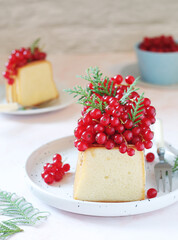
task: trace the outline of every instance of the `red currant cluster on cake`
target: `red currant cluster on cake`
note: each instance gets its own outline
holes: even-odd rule
[[[162,36],[155,37],[149,38],[150,37],[145,37],[142,42],[139,46],[140,49],[148,51],[157,52],[177,52],[178,50],[178,43],[174,40],[172,36],[166,36],[162,35]]]
[[[134,87],[137,81],[133,76],[127,76],[125,79],[125,84],[122,86],[123,78],[120,74],[112,78],[101,78],[102,75],[97,67],[88,69],[87,76],[83,77],[86,80],[91,81],[85,90],[79,86],[72,89],[66,90],[66,91],[76,96],[81,95],[78,102],[84,105],[82,112],[82,116],[78,121],[78,126],[74,129],[74,134],[76,138],[74,145],[80,151],[84,151],[90,147],[95,146],[105,146],[108,150],[117,147],[121,153],[126,153],[130,156],[135,155],[135,149],[140,151],[151,148],[153,144],[152,141],[154,134],[150,128],[151,124],[155,123],[155,117],[156,113],[155,108],[151,106],[151,102],[149,98],[144,98],[142,93],[140,96]]]
[[[62,160],[62,156],[59,154],[55,154],[53,157],[53,162],[51,163],[46,163],[43,168],[44,170],[41,174],[42,178],[44,179],[45,183],[50,184],[52,184],[54,182],[58,182],[62,179],[66,172],[68,172],[70,169],[70,165],[68,164],[64,164],[63,166]]]
[[[38,38],[32,45],[30,48],[22,48],[18,50],[13,50],[11,54],[8,59],[8,61],[5,66],[6,68],[6,69],[3,73],[3,77],[6,79],[8,84],[11,85],[14,83],[14,78],[15,77],[12,77],[17,75],[17,71],[19,67],[22,67],[28,63],[31,62],[39,60],[44,60],[46,57],[46,53],[41,51],[40,50],[38,46],[39,40]]]

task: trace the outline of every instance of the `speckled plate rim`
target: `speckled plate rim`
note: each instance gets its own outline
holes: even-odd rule
[[[6,111],[0,112],[0,114],[13,115],[34,115],[38,114],[47,113],[54,111],[60,110],[64,108],[65,108],[73,103],[74,103],[74,101],[72,97],[68,94],[63,91],[63,89],[69,88],[63,84],[57,83],[56,85],[59,92],[59,98],[43,104],[38,107],[22,110],[21,109],[14,111]],[[0,84],[0,105],[2,102],[2,104],[6,103],[5,91],[5,87],[4,84]]]
[[[45,190],[37,185],[31,178],[29,172],[29,164],[33,159],[33,155],[44,150],[48,146],[56,144],[63,144],[68,143],[74,140],[74,136],[70,136],[58,139],[43,145],[32,153],[28,158],[25,165],[26,177],[27,182],[30,187],[31,191],[41,200],[45,202],[45,203],[58,209],[70,212],[84,215],[112,217],[117,216],[125,216],[141,214],[157,210],[168,206],[178,201],[178,188],[172,192],[168,192],[164,195],[151,199],[147,199],[139,201],[127,202],[112,203],[98,202],[90,202],[71,199],[60,198],[60,197],[53,194]]]

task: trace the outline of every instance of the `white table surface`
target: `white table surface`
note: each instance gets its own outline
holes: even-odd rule
[[[95,217],[79,215],[59,210],[49,206],[33,195],[25,180],[25,172],[24,168],[27,157],[36,149],[42,145],[55,139],[74,134],[73,130],[80,115],[81,106],[73,104],[62,110],[50,113],[30,116],[9,116],[1,114],[0,119],[0,188],[5,191],[16,192],[19,196],[23,196],[36,207],[40,209],[51,213],[47,220],[37,227],[22,226],[24,232],[15,235],[10,239],[19,240],[40,240],[49,239],[47,240],[72,239],[84,240],[93,239],[119,239],[123,240],[154,239],[178,239],[178,202],[166,208],[157,211],[139,215],[123,217]],[[165,139],[178,148],[178,129],[177,125],[178,115],[178,88],[174,89],[164,88],[144,87],[145,95],[151,98],[153,104],[157,110],[157,117],[163,119]],[[101,56],[81,56],[73,57],[69,56],[57,57],[51,57],[52,61],[57,69],[56,59],[63,64],[60,71],[55,72],[59,78],[67,81],[70,86],[81,80],[74,80],[76,74],[82,74],[84,71],[83,65],[90,66],[92,62],[97,63],[100,59],[99,63],[103,71],[111,73],[111,68],[112,64],[116,64],[119,59],[121,63],[121,56],[111,55],[107,56],[107,61]],[[77,61],[81,61],[80,67],[76,67]],[[133,54],[131,54],[129,59],[134,60]],[[64,67],[67,61],[70,68]],[[124,58],[128,60],[128,55]],[[0,220],[4,219],[0,215]]]

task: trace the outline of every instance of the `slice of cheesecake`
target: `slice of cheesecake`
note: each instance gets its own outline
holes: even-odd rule
[[[127,153],[121,154],[117,148],[111,149],[113,150],[108,150],[104,147],[92,147],[83,152],[79,152],[79,154],[75,178],[74,187],[74,199],[90,201],[113,202],[120,202],[142,200],[145,198],[145,176],[144,155],[143,151],[137,151],[135,148],[135,155],[131,157]]]
[[[48,101],[54,99],[58,98],[59,95],[54,82],[52,72],[52,67],[50,62],[45,60],[41,60],[43,61],[36,61],[29,63],[26,65],[22,67],[18,68],[17,76],[14,77],[15,80],[13,85],[6,85],[6,89],[7,101],[10,102],[16,102],[23,106],[29,107],[30,106],[35,106]]]

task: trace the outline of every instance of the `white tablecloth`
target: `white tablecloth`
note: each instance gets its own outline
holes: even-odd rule
[[[12,239],[25,240],[42,240],[47,239],[52,240],[67,239],[65,240],[74,239],[82,240],[101,239],[122,239],[120,240],[157,239],[178,239],[178,202],[170,206],[160,210],[139,215],[123,217],[95,217],[79,215],[59,210],[45,204],[42,200],[34,196],[30,190],[25,180],[25,170],[24,168],[27,157],[36,149],[42,145],[55,139],[74,134],[73,130],[80,115],[80,111],[81,107],[75,104],[73,104],[62,110],[45,114],[29,116],[9,116],[2,114],[0,116],[0,188],[5,191],[16,192],[19,196],[23,196],[36,207],[40,209],[51,213],[47,220],[40,225],[36,227],[23,226],[24,232],[14,235]],[[146,92],[145,96],[151,97],[153,105],[157,108],[157,117],[163,119],[165,139],[171,143],[178,147],[178,129],[177,125],[178,113],[178,89],[160,88],[147,87],[143,90]],[[72,80],[69,85],[73,85]],[[1,221],[3,219],[0,215]]]

